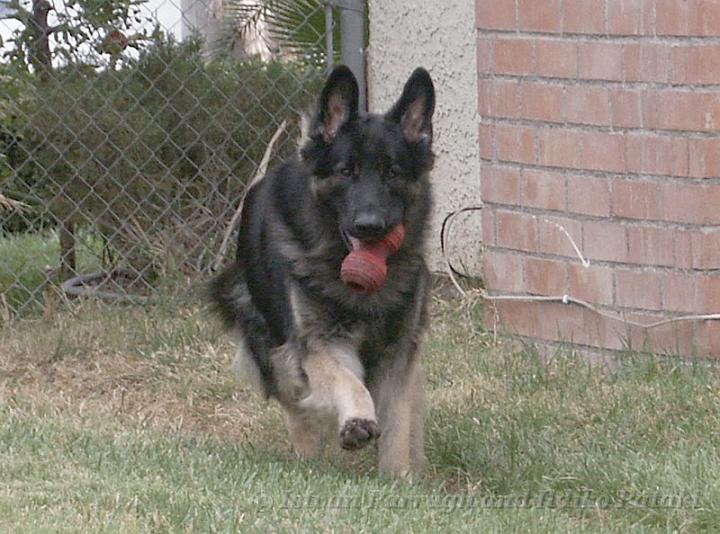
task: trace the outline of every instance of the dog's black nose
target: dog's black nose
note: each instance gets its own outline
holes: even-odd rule
[[[364,212],[356,216],[351,234],[358,239],[373,239],[383,237],[387,232],[387,225],[383,217],[376,213],[370,212]]]

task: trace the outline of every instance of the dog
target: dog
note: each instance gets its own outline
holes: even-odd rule
[[[211,300],[226,324],[237,334],[237,352],[233,366],[239,376],[251,382],[264,396],[278,400],[284,409],[292,447],[301,458],[314,458],[321,452],[324,431],[330,423],[343,449],[359,449],[376,441],[379,471],[403,477],[423,465],[424,378],[419,363],[422,337],[428,323],[429,272],[424,259],[424,244],[432,201],[429,173],[434,163],[432,121],[436,93],[429,73],[420,67],[412,73],[395,105],[384,115],[358,112],[358,83],[349,68],[340,65],[330,73],[297,154],[247,190],[240,218],[236,260],[210,283]],[[355,244],[375,244],[401,223],[405,234],[399,249],[387,257],[387,279],[373,292],[359,292],[341,281],[342,264]]]

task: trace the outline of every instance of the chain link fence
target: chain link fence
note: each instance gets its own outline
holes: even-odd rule
[[[337,60],[342,41],[339,23],[349,8],[364,17],[363,2],[308,0],[175,0],[64,0],[0,0],[0,319],[6,320],[42,309],[48,299],[89,293],[104,299],[143,302],[158,295],[183,289],[224,261],[223,241],[247,180],[255,174],[274,134],[273,161],[295,150],[300,115],[312,107],[330,62]]]

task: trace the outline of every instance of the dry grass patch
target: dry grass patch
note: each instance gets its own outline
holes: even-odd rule
[[[163,430],[198,432],[243,443],[252,432],[254,440],[266,430],[273,436],[277,431],[265,428],[277,418],[268,417],[267,404],[246,388],[236,383],[229,368],[232,355],[231,342],[200,307],[159,307],[148,309],[109,306],[87,302],[77,305],[72,314],[60,313],[42,319],[20,321],[0,332],[0,398],[3,402],[40,406],[71,417],[96,418]]]

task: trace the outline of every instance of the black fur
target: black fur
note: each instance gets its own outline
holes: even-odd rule
[[[241,219],[236,262],[210,284],[213,302],[227,324],[242,331],[260,371],[267,395],[279,394],[271,353],[274,349],[290,343],[300,348],[298,356],[301,365],[303,340],[312,337],[340,337],[361,328],[364,333],[360,345],[360,356],[369,380],[382,361],[394,357],[414,358],[414,350],[407,349],[401,356],[387,348],[406,339],[413,347],[425,324],[425,307],[428,272],[423,258],[426,228],[431,202],[429,171],[433,165],[432,140],[432,116],[434,108],[434,89],[428,72],[418,68],[409,79],[398,102],[384,115],[358,113],[358,86],[350,70],[341,66],[332,72],[322,92],[309,135],[298,156],[290,159],[252,188],[246,198]],[[374,295],[355,294],[340,281],[340,264],[348,253],[346,239],[349,234],[362,239],[380,236],[402,221],[407,234],[400,250],[388,259],[388,281]],[[300,309],[292,310],[291,287],[300,297]],[[364,217],[377,221],[377,226],[369,229],[357,222]],[[296,323],[297,316],[303,316],[302,327]]]

